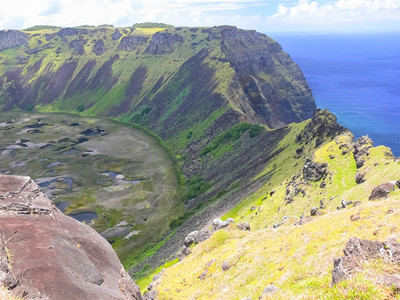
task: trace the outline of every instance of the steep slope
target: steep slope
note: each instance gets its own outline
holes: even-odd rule
[[[132,252],[131,256],[121,257],[125,266],[139,270],[147,266],[148,256],[160,248],[159,256],[153,256],[151,267],[157,266],[168,257],[176,255],[177,246],[190,229],[201,227],[202,223],[234,206],[269,178],[271,174],[255,178],[261,171],[272,165],[271,160],[283,158],[279,154],[290,145],[297,137],[292,133],[303,128],[288,123],[300,122],[312,117],[316,107],[309,88],[299,68],[274,40],[255,31],[243,30],[228,26],[208,28],[123,28],[99,27],[58,28],[42,26],[23,31],[2,31],[0,37],[0,106],[2,110],[22,109],[29,111],[54,112],[71,112],[89,116],[105,116],[146,127],[160,136],[176,155],[185,181],[186,192],[182,197],[188,211],[171,223],[169,232],[164,235],[168,242],[163,241],[139,259],[133,248],[125,247],[124,253]],[[289,155],[301,157],[307,155],[305,151]],[[333,131],[340,132],[341,128],[334,125]],[[328,138],[322,134],[319,143]],[[314,144],[309,144],[306,148],[310,151]]]
[[[191,254],[172,267],[164,270],[160,278],[153,283],[151,295],[158,294],[158,299],[219,299],[223,298],[238,299],[248,298],[275,299],[385,299],[398,297],[399,286],[398,249],[399,232],[400,194],[398,178],[400,167],[398,159],[394,157],[389,148],[382,146],[374,147],[368,138],[359,138],[355,144],[351,133],[346,132],[319,147],[312,159],[308,159],[293,176],[284,176],[284,180],[271,185],[266,184],[227,215],[239,222],[250,222],[251,232],[238,230],[235,224],[214,232],[210,239],[191,248]],[[342,256],[342,249],[347,257],[355,257],[356,261],[344,264]],[[385,242],[383,243],[364,241],[357,245],[357,238]],[[350,273],[338,280],[338,272],[344,274],[347,267]],[[377,248],[376,254],[372,254],[375,244]],[[362,244],[366,244],[366,250],[362,250]],[[363,251],[371,254],[359,255]]]
[[[234,130],[235,139],[239,139],[241,135],[248,127],[237,130],[231,128],[241,122],[265,125],[270,128],[280,128],[289,123],[302,121],[313,116],[315,105],[309,88],[300,70],[276,42],[270,38],[254,31],[247,31],[227,26],[209,28],[79,28],[45,29],[37,31],[3,31],[0,73],[0,107],[4,110],[19,108],[29,110],[78,112],[84,115],[106,116],[141,125],[154,131],[173,148],[176,154],[182,156],[182,170],[187,179],[203,173],[205,178],[195,178],[212,186],[218,181],[217,191],[229,186],[233,181],[224,179],[226,172],[218,159],[224,152],[211,159],[201,159],[206,154],[203,150],[217,136],[223,132],[229,136]],[[254,128],[252,138],[262,129]],[[244,165],[242,172],[250,169],[250,165]],[[198,198],[192,206],[204,200]]]

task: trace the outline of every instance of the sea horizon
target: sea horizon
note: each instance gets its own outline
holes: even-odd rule
[[[275,39],[300,67],[312,91],[318,108],[327,108],[336,115],[340,124],[351,130],[356,138],[366,134],[372,138],[375,146],[382,145],[390,147],[396,156],[400,156],[400,32],[391,32],[389,33],[370,33],[348,34],[331,33],[327,34],[317,33],[275,33],[269,35]]]

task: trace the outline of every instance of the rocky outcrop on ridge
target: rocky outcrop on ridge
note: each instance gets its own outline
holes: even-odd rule
[[[326,176],[327,172],[327,164],[325,163],[318,163],[307,157],[306,160],[305,164],[303,168],[303,176],[305,180],[309,181],[313,181],[315,182],[320,180]]]
[[[354,148],[354,157],[356,161],[357,168],[360,168],[364,165],[366,158],[369,154],[369,150],[372,146],[373,148],[373,143],[371,139],[367,136],[363,136],[359,138],[355,141]]]
[[[21,46],[25,44],[27,44],[27,39],[25,34],[19,31],[13,30],[8,30],[4,31],[0,31],[0,51],[1,51],[15,47]]]
[[[137,300],[142,298],[138,287],[124,269],[110,244],[88,225],[81,223],[70,217],[66,216],[41,192],[39,188],[29,177],[0,175],[0,284],[7,287],[14,295],[28,299],[128,299]]]

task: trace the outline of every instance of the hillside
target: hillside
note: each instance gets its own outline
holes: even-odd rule
[[[372,141],[365,137],[354,142],[352,134],[337,123],[336,117],[327,110],[317,109],[310,90],[300,70],[277,42],[263,34],[230,26],[207,28],[175,27],[159,23],[160,28],[150,24],[137,24],[130,28],[88,27],[65,28],[38,26],[22,31],[0,31],[0,109],[9,114],[0,124],[5,137],[0,145],[2,171],[21,174],[25,168],[38,181],[48,173],[59,176],[52,186],[66,186],[66,178],[72,178],[73,199],[66,212],[96,212],[100,217],[91,226],[106,236],[121,224],[135,230],[133,235],[122,234],[108,237],[122,263],[144,291],[148,288],[146,299],[254,299],[261,298],[290,299],[349,298],[362,299],[395,297],[400,289],[398,232],[399,162],[386,146],[373,147]],[[36,149],[37,158],[23,159],[28,147],[39,143],[32,140],[35,135],[52,147]],[[57,168],[49,170],[48,156],[54,161],[65,152],[78,154],[56,162]],[[97,188],[114,193],[111,200],[97,192]],[[125,126],[134,126],[139,132],[132,140],[131,129]],[[66,138],[59,140],[52,134],[61,132]],[[123,194],[121,185],[128,186],[128,194]],[[82,118],[68,116],[61,113],[79,114]],[[138,166],[151,166],[143,173]],[[216,217],[237,223],[228,224]],[[108,151],[98,154],[94,148]],[[75,193],[88,189],[86,194]]]
[[[157,294],[157,299],[259,299],[303,299],[382,299],[397,298],[399,289],[399,232],[400,194],[398,176],[400,168],[398,160],[392,154],[389,148],[383,146],[373,147],[370,139],[360,139],[354,144],[352,134],[346,132],[318,149],[302,170],[276,185],[266,184],[224,217],[232,217],[238,223],[249,222],[251,232],[241,230],[234,222],[227,227],[214,232],[209,239],[191,247],[191,254],[172,267],[165,269],[157,281],[152,283],[151,295]]]
[[[192,230],[235,205],[265,179],[254,180],[255,176],[268,165],[281,151],[279,145],[289,138],[294,138],[293,132],[302,129],[289,123],[303,121],[312,117],[315,111],[315,104],[310,90],[299,68],[282,49],[278,43],[263,34],[228,26],[208,28],[148,28],[134,27],[128,28],[94,27],[63,28],[40,26],[24,31],[0,31],[0,106],[3,111],[18,109],[35,112],[68,112],[88,116],[110,117],[123,122],[142,126],[156,133],[175,156],[180,168],[186,192],[179,196],[186,206],[186,213],[171,223],[169,232],[165,228],[159,233],[172,240],[164,246],[164,241],[155,248],[167,248],[160,257],[151,259],[152,264],[158,265],[168,257],[174,256],[179,246],[173,239],[183,239],[188,230]],[[136,248],[129,241],[114,245],[125,266],[139,270],[147,265],[148,253],[138,263],[137,254],[145,250]],[[212,203],[219,203],[219,208],[203,211]],[[196,221],[186,221],[201,212]],[[319,143],[326,139],[322,132]],[[154,254],[150,244],[147,250]]]

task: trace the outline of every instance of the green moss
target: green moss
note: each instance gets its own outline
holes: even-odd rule
[[[251,138],[258,136],[264,129],[261,125],[253,125],[246,123],[239,123],[226,130],[213,139],[213,140],[209,145],[202,149],[200,155],[204,156],[210,153],[216,159],[220,157],[225,153],[231,151],[233,148],[233,142],[239,139],[244,132],[248,131]]]
[[[189,94],[190,90],[190,89],[188,86],[181,91],[177,97],[173,99],[171,104],[166,112],[160,119],[161,122],[165,121],[166,118],[179,107]]]
[[[210,188],[213,186],[210,182],[206,182],[202,176],[201,175],[197,175],[187,180],[185,186],[186,184],[187,191],[184,197],[185,200],[189,200],[201,194],[202,194]]]

